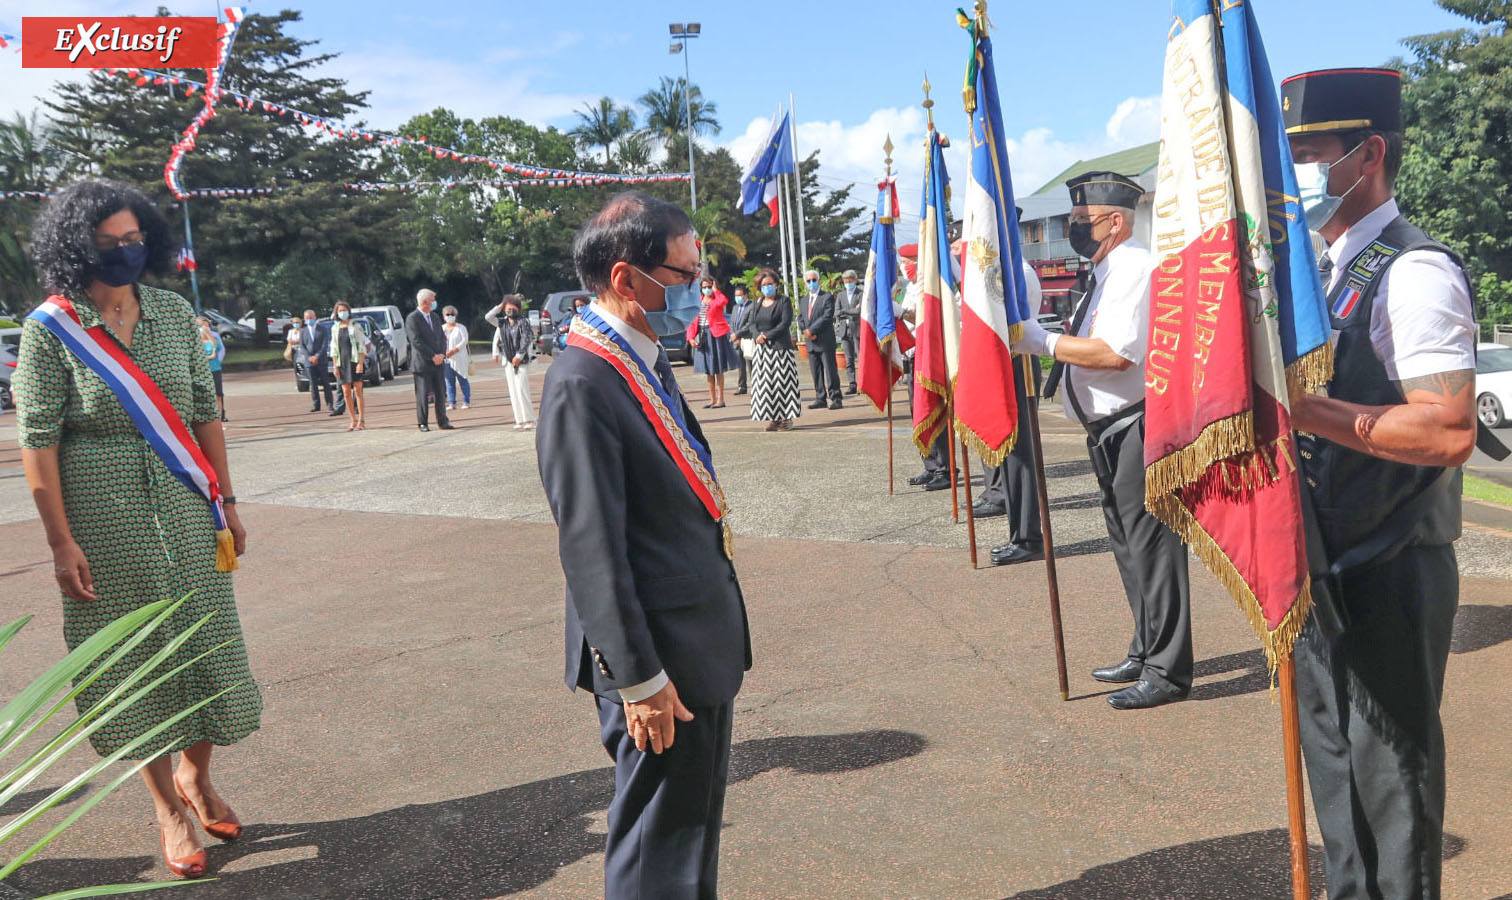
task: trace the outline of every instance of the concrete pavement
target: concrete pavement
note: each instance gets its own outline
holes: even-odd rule
[[[1192,564],[1198,677],[1191,701],[1148,712],[1113,712],[1086,671],[1121,654],[1129,627],[1079,436],[1055,414],[1045,417],[1072,682],[1072,702],[1058,700],[1042,567],[972,571],[947,497],[902,486],[914,463],[898,432],[898,495],[885,495],[886,431],[854,401],[843,412],[806,413],[795,433],[773,435],[742,419],[743,403],[707,419],[721,478],[736,511],[737,561],[750,605],[756,665],[738,702],[721,890],[729,898],[1008,898],[1051,900],[1278,898],[1288,895],[1278,718],[1257,646],[1241,614],[1199,565]],[[243,842],[210,848],[220,882],[170,890],[166,896],[248,898],[587,898],[599,893],[604,811],[612,784],[589,702],[561,686],[561,580],[554,533],[534,472],[533,437],[503,428],[502,384],[485,369],[457,432],[415,432],[407,380],[373,391],[369,431],[352,435],[309,413],[280,374],[231,378],[231,457],[252,543],[237,588],[254,667],[267,697],[263,731],[221,755],[219,784],[250,826]],[[1512,656],[1512,534],[1473,525],[1459,548],[1465,579],[1443,710],[1451,755],[1445,897],[1512,899],[1512,772],[1506,753],[1512,702],[1500,688]],[[0,592],[13,612],[39,615],[5,653],[0,686],[6,696],[62,649],[47,552],[8,444],[0,444]],[[129,783],[10,881],[34,895],[86,883],[164,876],[146,797]],[[1002,519],[981,523],[983,550],[1003,532]]]

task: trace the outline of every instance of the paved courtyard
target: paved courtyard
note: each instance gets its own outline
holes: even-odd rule
[[[704,419],[734,515],[737,560],[749,605],[756,662],[739,699],[722,860],[722,894],[729,898],[940,898],[944,900],[1256,900],[1289,897],[1279,715],[1256,643],[1243,616],[1199,564],[1192,563],[1197,682],[1190,701],[1144,712],[1114,712],[1087,671],[1120,656],[1130,629],[1081,437],[1057,412],[1043,417],[1071,678],[1070,703],[1057,693],[1043,566],[973,570],[947,492],[926,494],[903,483],[919,466],[900,422],[896,495],[886,493],[887,431],[863,400],[838,411],[807,411],[792,434],[765,434],[739,401]],[[218,756],[219,786],[249,825],[243,841],[209,848],[220,881],[168,890],[164,898],[590,898],[599,894],[605,811],[613,783],[590,702],[561,685],[562,578],[554,529],[536,476],[533,434],[512,432],[500,371],[486,367],[475,381],[474,409],[456,412],[457,431],[417,433],[407,375],[370,393],[369,430],[347,434],[343,420],[311,414],[285,372],[229,375],[231,465],[251,545],[237,579],[239,608],[267,706],[261,732]],[[1503,510],[1467,503],[1462,594],[1444,704],[1450,763],[1444,896],[1458,900],[1512,900],[1512,695],[1512,523]],[[49,555],[20,471],[12,416],[0,417],[0,593],[8,618],[37,614],[0,660],[0,696],[8,697],[63,649]],[[149,802],[135,782],[102,803],[8,883],[27,897],[90,883],[164,878]],[[982,560],[1006,530],[999,519],[979,523]],[[701,405],[703,378],[682,367],[683,387]],[[1316,825],[1310,821],[1315,884],[1322,884]]]

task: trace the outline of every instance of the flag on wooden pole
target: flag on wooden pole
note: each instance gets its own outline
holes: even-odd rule
[[[1291,393],[1320,386],[1331,377],[1328,315],[1298,191],[1277,94],[1250,3],[1224,3],[1220,19],[1212,0],[1174,0],[1165,65],[1161,144],[1153,230],[1159,265],[1152,278],[1150,338],[1146,374],[1147,507],[1176,531],[1233,595],[1254,626],[1273,669],[1288,656],[1312,604],[1302,520],[1299,467],[1289,411]]]
[[[973,49],[963,90],[967,114],[971,116],[970,168],[965,192],[963,242],[960,363],[953,390],[955,418],[962,437],[990,466],[997,466],[1012,449],[1018,435],[1018,414],[1010,343],[1022,334],[1021,322],[1029,318],[1017,216],[1004,136],[985,2],[977,0],[975,19],[958,10],[958,22],[971,34]]]
[[[935,131],[931,111],[926,153],[918,258],[918,300],[915,316],[914,395],[913,414],[915,447],[926,457],[941,433],[947,429],[953,381],[959,366],[960,318],[956,268],[949,252],[949,181],[942,152],[949,140]],[[925,108],[932,107],[934,101],[926,99]]]
[[[887,173],[878,186],[878,197],[872,239],[863,287],[858,341],[857,378],[859,389],[880,412],[887,410],[893,386],[902,375],[904,359],[899,343],[899,330],[892,303],[894,288],[898,281],[898,256],[895,243],[894,224],[899,214],[895,180],[891,173],[891,154],[893,147],[890,137],[885,144]]]

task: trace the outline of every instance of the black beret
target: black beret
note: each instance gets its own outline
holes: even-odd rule
[[[1403,131],[1401,97],[1402,75],[1394,70],[1373,68],[1367,69],[1355,68],[1314,71],[1290,77],[1282,82],[1283,118],[1287,134],[1337,133],[1368,129],[1390,132]]]
[[[1103,171],[1086,173],[1066,181],[1073,206],[1107,206],[1134,209],[1145,190],[1136,182],[1126,176],[1112,172]]]

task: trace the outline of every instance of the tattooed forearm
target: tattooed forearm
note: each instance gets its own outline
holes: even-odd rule
[[[1475,373],[1473,369],[1462,369],[1402,380],[1398,383],[1404,397],[1414,391],[1423,391],[1447,398],[1455,397],[1474,383]]]

